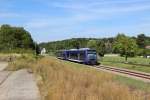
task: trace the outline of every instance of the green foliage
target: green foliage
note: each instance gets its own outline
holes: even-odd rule
[[[40,47],[42,48],[46,48],[46,49],[49,53],[54,52],[58,50],[66,49],[79,48],[83,48],[87,47],[87,42],[92,39],[80,38],[72,38],[74,39],[69,39],[60,41],[56,41],[52,42],[44,43],[39,44]]]
[[[105,52],[105,45],[104,41],[100,40],[90,40],[87,44],[88,47],[96,50],[98,54],[98,55],[103,56],[104,56]]]
[[[111,41],[107,41],[103,43],[105,43],[105,53],[112,53],[113,51],[113,43],[109,42]]]
[[[150,45],[150,37],[143,34],[139,34],[137,37],[136,42],[139,48],[138,51],[138,55],[140,56],[144,56],[150,54],[150,49],[145,49],[147,48],[145,47]]]
[[[94,49],[96,49],[97,45],[97,41],[95,40],[89,40],[87,44],[88,47]]]
[[[98,42],[97,40],[96,47],[97,52],[100,56],[104,56],[106,48],[104,41],[99,40]]]
[[[69,39],[65,40],[52,42],[44,43],[39,44],[40,47],[42,48],[46,48],[46,50],[50,53],[54,52],[58,50],[66,49],[79,48],[87,48],[87,47],[95,49],[99,52],[99,55],[103,56],[104,54],[104,52],[111,53],[112,51],[112,45],[114,41],[114,38],[106,38],[100,39],[96,38],[98,39],[94,38],[72,38],[74,39]],[[108,49],[101,47],[105,45],[107,48]],[[99,45],[100,47],[97,46]]]
[[[143,56],[144,54],[144,49],[140,48],[138,48],[137,53],[138,56]]]
[[[150,37],[147,36],[145,40],[145,42],[146,46],[150,45]]]
[[[146,40],[145,42],[146,36],[143,34],[139,34],[137,37],[137,41],[136,39],[137,44],[139,47],[140,48],[145,48],[146,44]]]
[[[125,55],[127,61],[127,57],[129,56],[133,56],[132,57],[136,55],[137,47],[136,41],[133,39],[128,37],[123,34],[118,34],[118,36],[116,38],[114,45],[114,50],[115,50],[122,55]]]
[[[150,49],[144,49],[143,54],[144,55],[150,55]]]
[[[0,28],[0,52],[17,52],[26,51],[30,50],[29,51],[34,49],[34,43],[31,36],[29,32],[27,32],[24,28],[20,27],[13,27],[9,25],[2,25]]]
[[[145,49],[146,46],[150,45],[150,37],[145,35],[146,34],[139,34],[137,37],[136,41],[139,48],[144,49]]]
[[[145,48],[137,48],[137,44],[138,46],[140,45],[136,42],[143,39],[139,39],[141,36],[137,38],[135,37],[128,37],[124,35],[120,34],[115,38],[76,38],[68,39],[60,41],[56,41],[52,42],[44,43],[39,44],[40,47],[42,48],[46,48],[47,52],[52,54],[53,52],[53,55],[55,51],[65,49],[81,48],[85,48],[87,47],[91,48],[96,49],[99,55],[102,56],[106,53],[120,53],[122,57],[123,56],[127,55],[128,56],[135,56],[136,54],[140,55],[144,55],[144,52]],[[145,45],[150,45],[150,37],[149,37],[145,35],[144,34],[145,38]],[[125,47],[124,45],[125,43]],[[128,52],[125,52],[126,51]]]

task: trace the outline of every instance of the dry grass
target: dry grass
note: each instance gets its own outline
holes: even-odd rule
[[[64,62],[51,57],[46,57],[36,61],[32,59],[19,59],[17,63],[17,61],[10,64],[11,66],[10,68],[17,70],[21,68],[30,68],[35,74],[37,78],[37,82],[41,93],[42,99],[43,100],[149,100],[145,93],[141,91],[130,89],[129,87],[120,84],[113,80],[115,76],[108,74],[88,68],[77,68],[75,64],[64,63]],[[18,67],[16,67],[14,66],[18,66]],[[19,67],[19,66],[23,66],[21,67]]]
[[[146,99],[141,91],[134,90],[131,91],[128,87],[117,83],[113,81],[113,75],[100,72],[95,71],[97,70],[89,69],[79,69],[73,68],[76,66],[70,66],[70,64],[65,64],[58,60],[54,58],[43,58],[34,65],[34,70],[35,72],[38,76],[38,84],[40,88],[41,92],[42,95],[44,100],[148,100],[148,96]]]
[[[20,56],[19,54],[4,54],[0,53],[0,61],[4,62],[2,61],[8,61],[12,60],[12,61],[16,59],[16,58]]]
[[[36,62],[35,58],[33,56],[29,55],[22,55],[20,56],[19,56],[15,58],[16,60],[9,62],[9,64],[7,68],[4,70],[13,71],[14,71],[25,68],[31,69],[32,68],[32,64],[33,66]]]

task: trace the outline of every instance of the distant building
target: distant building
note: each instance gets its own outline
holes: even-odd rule
[[[150,58],[150,54],[145,56],[147,57],[145,58]]]
[[[41,55],[45,55],[46,53],[46,49],[44,47],[41,51]]]
[[[150,45],[145,47],[146,49],[150,49]]]

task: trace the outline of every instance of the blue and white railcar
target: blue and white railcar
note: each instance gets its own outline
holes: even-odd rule
[[[66,50],[62,50],[58,52],[57,53],[57,57],[61,59],[67,60],[80,63],[88,64],[92,64],[93,65],[98,64],[97,59],[97,55],[96,50],[88,48],[82,48],[78,49],[74,49]]]

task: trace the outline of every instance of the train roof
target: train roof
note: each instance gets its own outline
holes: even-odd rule
[[[81,49],[76,49],[64,50],[65,51],[84,51],[89,50],[93,50],[95,49],[85,48],[79,48]]]
[[[81,48],[79,49],[75,49],[63,50],[58,50],[61,51],[83,51],[90,50],[94,50],[96,49],[85,48]]]
[[[70,51],[79,50],[90,50],[90,48],[82,48],[78,49],[70,49]]]

